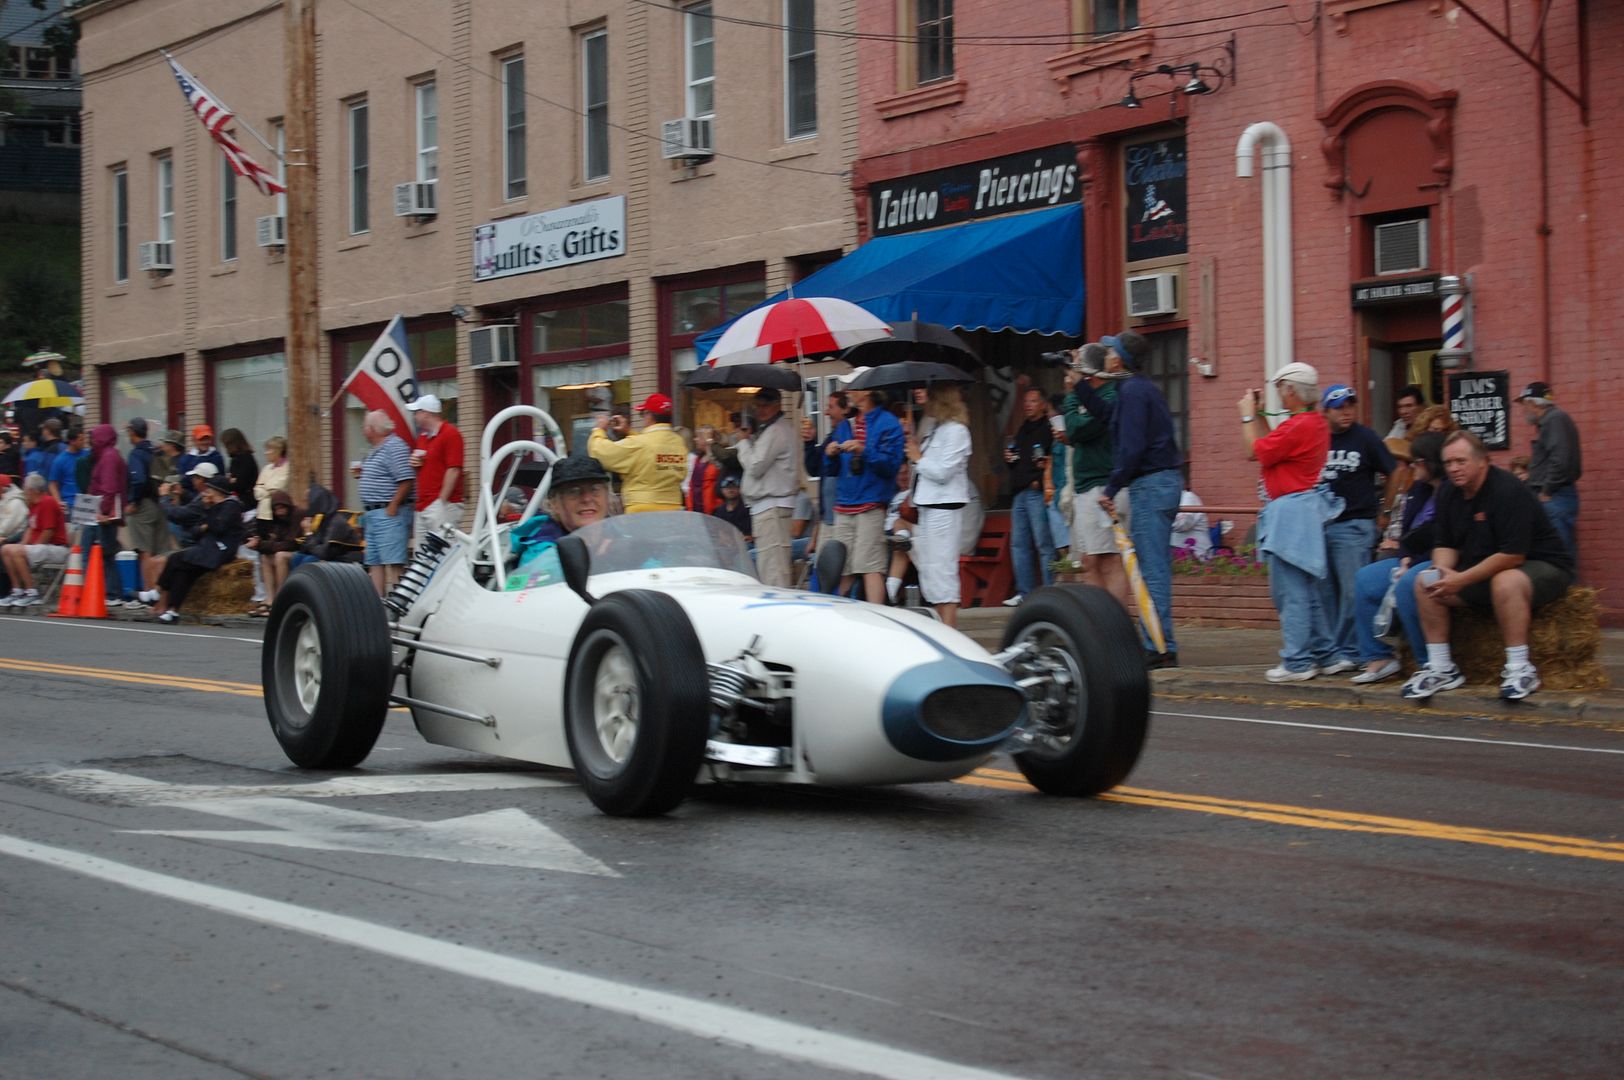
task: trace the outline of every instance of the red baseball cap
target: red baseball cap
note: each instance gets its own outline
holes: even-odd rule
[[[674,410],[674,404],[670,397],[661,393],[652,393],[639,407],[640,412],[654,413],[666,415],[670,415]]]

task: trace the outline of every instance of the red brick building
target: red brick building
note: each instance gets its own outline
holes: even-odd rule
[[[1585,452],[1580,538],[1583,579],[1607,589],[1624,583],[1624,565],[1605,544],[1624,513],[1624,464],[1614,460],[1610,422],[1624,403],[1624,378],[1609,349],[1624,333],[1624,301],[1606,275],[1624,256],[1624,233],[1608,211],[1624,158],[1624,7],[1573,0],[1450,3],[1446,0],[1332,0],[1271,4],[1232,0],[1196,5],[1160,0],[1046,0],[1042,3],[953,5],[950,0],[868,0],[859,4],[859,151],[851,184],[862,237],[930,224],[880,219],[882,190],[894,206],[913,178],[1040,175],[1060,152],[1074,153],[1081,188],[1086,336],[1134,324],[1158,343],[1154,370],[1185,428],[1192,487],[1210,504],[1252,503],[1256,468],[1242,459],[1234,402],[1276,365],[1296,359],[1315,364],[1324,380],[1359,386],[1366,421],[1385,433],[1396,388],[1419,382],[1434,402],[1450,395],[1450,373],[1504,378],[1456,391],[1479,390],[1469,420],[1507,434],[1499,464],[1527,450],[1532,430],[1509,397],[1530,380],[1546,380],[1581,428]],[[1011,335],[991,356],[1058,388],[1058,374],[1033,362],[1057,339]],[[1452,276],[1468,285],[1464,354],[1437,356],[1446,343],[1441,294]],[[1237,144],[1258,121],[1274,125],[1256,148],[1251,179],[1237,176]],[[1136,309],[1158,314],[1129,318],[1128,279],[1135,278]]]

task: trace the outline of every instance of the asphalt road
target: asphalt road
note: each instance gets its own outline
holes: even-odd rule
[[[704,792],[664,821],[607,820],[562,774],[427,746],[397,713],[361,773],[304,774],[287,765],[270,734],[258,696],[258,646],[249,633],[0,618],[0,1077],[954,1077],[1615,1077],[1624,1058],[1624,735],[1551,724],[1164,701],[1139,770],[1111,799],[1060,802],[1031,793],[1005,761],[957,783],[870,791],[785,790]]]

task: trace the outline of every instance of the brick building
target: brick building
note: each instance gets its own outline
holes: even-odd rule
[[[862,237],[884,236],[893,223],[877,214],[881,190],[950,189],[1040,154],[1074,153],[1082,184],[1084,333],[1091,337],[1133,324],[1158,343],[1152,367],[1184,429],[1192,486],[1209,504],[1254,504],[1256,471],[1240,454],[1234,402],[1272,368],[1295,358],[1316,364],[1325,381],[1359,386],[1366,421],[1386,432],[1395,389],[1418,382],[1435,402],[1450,394],[1450,372],[1477,377],[1460,409],[1477,425],[1505,430],[1509,455],[1526,452],[1532,432],[1509,397],[1535,378],[1550,382],[1584,434],[1587,461],[1580,532],[1583,578],[1604,588],[1624,583],[1603,542],[1624,510],[1607,422],[1624,397],[1607,348],[1624,330],[1624,303],[1602,277],[1624,251],[1624,230],[1611,226],[1607,202],[1624,155],[1624,67],[1624,8],[1565,0],[1542,4],[1461,7],[1436,0],[1330,0],[1318,5],[1094,0],[954,7],[948,0],[873,0],[860,4],[860,144],[852,184]],[[1034,361],[1037,352],[1065,339],[998,334],[980,339],[995,361],[1057,390],[1060,374]],[[1467,355],[1446,356],[1439,277],[1459,276],[1470,286]],[[1254,147],[1252,179],[1237,176],[1241,136],[1259,120],[1274,125]],[[1290,258],[1264,259],[1271,234]],[[1129,278],[1137,308],[1158,314],[1129,318]]]
[[[681,381],[693,336],[850,247],[853,231],[844,168],[856,150],[851,40],[810,30],[849,30],[855,7],[849,0],[761,0],[737,7],[756,23],[712,19],[708,2],[675,7],[603,0],[540,5],[513,0],[318,3],[317,83],[322,358],[333,388],[395,313],[405,315],[421,386],[439,395],[464,431],[477,434],[487,416],[515,401],[539,403],[579,435],[597,406],[628,402]],[[250,0],[98,0],[75,10],[83,28],[86,384],[92,416],[241,427],[255,443],[285,430],[286,286],[279,202],[236,180],[184,101],[159,50],[164,48],[237,113],[239,139],[262,163],[276,160],[248,131],[285,150],[290,170],[308,158],[283,138],[284,12]],[[322,476],[342,489],[351,483],[343,466],[361,447],[357,401],[325,420]]]

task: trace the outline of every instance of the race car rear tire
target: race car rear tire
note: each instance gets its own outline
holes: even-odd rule
[[[1039,791],[1058,796],[1090,796],[1114,787],[1128,777],[1143,747],[1148,728],[1150,685],[1136,628],[1124,609],[1107,591],[1090,586],[1066,585],[1037,589],[1020,604],[1005,628],[1004,647],[1026,638],[1066,654],[1081,680],[1069,696],[1073,727],[1067,739],[1037,743],[1013,756],[1018,768]]]
[[[353,564],[319,562],[306,565],[291,575],[278,591],[266,627],[262,649],[262,683],[267,714],[276,739],[292,763],[308,769],[346,769],[361,763],[372,750],[387,715],[392,679],[391,639],[386,612],[365,570]]]
[[[602,812],[615,816],[654,816],[673,810],[687,795],[702,765],[710,722],[709,681],[702,646],[684,609],[668,595],[642,590],[609,593],[594,604],[581,625],[571,651],[565,686],[565,731],[572,760],[585,793]]]

